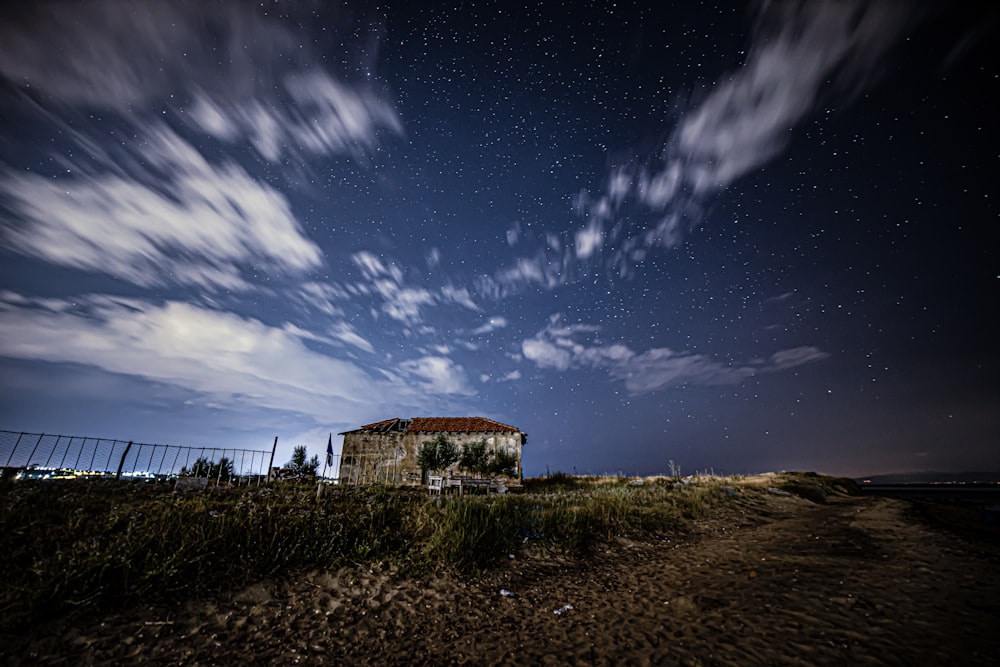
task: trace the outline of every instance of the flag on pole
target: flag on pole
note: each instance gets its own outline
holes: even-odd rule
[[[328,442],[326,452],[326,463],[327,467],[332,468],[333,466],[333,459],[332,438],[332,434],[329,435]]]

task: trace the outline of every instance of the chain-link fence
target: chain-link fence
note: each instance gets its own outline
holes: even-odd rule
[[[64,479],[86,477],[116,477],[124,479],[166,480],[182,476],[207,478],[217,483],[258,484],[267,479],[273,449],[263,450],[186,446],[142,443],[117,439],[8,431],[0,429],[0,461],[4,477],[13,476],[22,479]]]

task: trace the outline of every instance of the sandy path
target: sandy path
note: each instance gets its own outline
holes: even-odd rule
[[[141,608],[35,641],[29,649],[11,658],[12,664],[119,664],[126,662],[198,665],[253,664],[462,665],[510,664],[653,665],[1000,665],[1000,551],[995,544],[962,542],[923,523],[899,500],[838,497],[826,506],[791,497],[748,494],[711,520],[699,522],[695,534],[678,542],[636,543],[622,541],[581,565],[555,559],[519,559],[475,582],[441,579],[420,583],[358,569],[310,575],[294,583],[259,584],[222,603],[193,602],[182,609]],[[499,595],[500,588],[515,592],[514,598]]]

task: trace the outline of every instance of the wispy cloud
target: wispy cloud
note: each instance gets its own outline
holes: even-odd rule
[[[163,124],[150,124],[130,170],[107,162],[99,173],[88,166],[77,173],[53,178],[10,171],[0,174],[0,195],[15,214],[0,229],[11,249],[52,263],[112,275],[142,286],[181,284],[209,288],[246,289],[248,275],[255,269],[278,274],[298,274],[321,265],[321,251],[307,236],[283,194],[252,178],[235,163],[211,164],[189,143]]]
[[[438,287],[427,287],[407,283],[404,271],[394,260],[377,256],[370,251],[362,250],[351,255],[352,261],[359,270],[364,281],[360,283],[355,283],[350,290],[355,293],[379,296],[382,300],[380,311],[391,318],[407,325],[417,325],[424,321],[424,309],[436,305],[455,304],[476,312],[482,311],[467,287],[458,287],[450,282]]]
[[[427,356],[418,359],[406,361],[399,364],[399,369],[405,374],[415,379],[420,387],[435,394],[453,394],[469,396],[476,394],[476,390],[470,385],[467,374],[461,366],[449,358],[440,356]]]
[[[849,97],[866,87],[879,70],[882,59],[898,38],[914,9],[902,3],[834,0],[774,3],[760,17],[758,33],[745,65],[732,76],[722,79],[701,104],[683,119],[673,136],[666,169],[653,177],[681,180],[699,195],[727,186],[737,178],[768,161],[786,146],[790,130],[823,99],[835,94]],[[670,196],[650,204],[668,204]]]
[[[446,284],[441,288],[440,293],[443,301],[456,303],[470,310],[477,311],[481,310],[466,287],[458,287],[450,284]]]
[[[508,325],[508,321],[503,316],[493,316],[480,326],[472,330],[472,335],[484,335],[505,327]]]
[[[622,276],[631,274],[633,265],[645,259],[648,248],[672,248],[681,242],[687,232],[702,222],[707,198],[782,153],[792,135],[791,131],[825,101],[849,102],[884,71],[886,55],[925,10],[900,2],[853,0],[795,0],[763,4],[745,64],[735,71],[724,75],[694,107],[684,113],[656,154],[613,167],[600,194],[580,193],[574,197],[574,208],[587,219],[587,226],[576,234],[577,260],[587,260],[599,245],[598,230],[620,224],[627,230],[604,254],[607,267]]]
[[[585,228],[577,231],[575,235],[575,249],[577,259],[586,259],[592,256],[601,246],[604,240],[604,235],[603,224],[597,219],[592,219]]]
[[[521,379],[522,375],[520,371],[516,369],[509,372],[502,376],[498,381],[504,382],[515,381]]]
[[[182,114],[192,128],[224,141],[235,142],[247,138],[263,158],[275,163],[291,154],[360,154],[372,146],[379,128],[398,133],[403,130],[395,111],[365,83],[347,83],[325,69],[312,41],[301,34],[306,26],[320,24],[310,12],[331,13],[326,24],[336,34],[345,59],[358,69],[365,69],[372,43],[352,44],[361,35],[371,34],[364,21],[334,7],[294,6],[272,13],[251,3],[189,3],[154,0],[143,2],[142,11],[124,11],[114,0],[97,0],[85,3],[36,2],[0,29],[0,74],[18,88],[53,102],[112,110],[127,116],[152,107],[169,108]]]
[[[638,353],[621,343],[604,345],[591,342],[591,338],[601,330],[598,326],[583,323],[569,324],[564,322],[560,314],[551,316],[547,326],[532,337],[521,341],[521,353],[539,368],[565,371],[575,368],[605,369],[611,378],[623,382],[630,394],[640,394],[680,385],[717,385],[738,384],[759,372],[773,372],[824,359],[829,355],[814,347],[806,346],[775,352],[766,364],[735,364],[718,361],[707,355],[688,352],[676,352],[668,348],[654,348]]]
[[[445,356],[428,356],[402,362],[396,366],[402,375],[377,368],[368,368],[312,350],[303,341],[327,341],[338,336],[336,329],[327,337],[290,324],[271,326],[253,318],[172,301],[155,304],[142,300],[93,295],[68,300],[31,298],[8,291],[0,293],[0,357],[83,364],[114,373],[182,387],[222,407],[272,409],[302,414],[322,423],[351,423],[363,414],[405,406],[420,410],[436,405],[443,398],[475,395],[461,366]],[[341,338],[359,347],[370,346],[347,327],[338,331]]]
[[[490,275],[480,275],[475,282],[476,291],[487,298],[498,299],[517,293],[531,286],[539,286],[549,290],[566,284],[571,281],[575,271],[575,259],[571,248],[564,248],[560,246],[560,250],[541,250],[533,255],[517,258],[512,265],[500,269]]]
[[[18,305],[9,299],[0,305],[0,354],[9,357],[91,365],[110,372],[136,376],[155,381],[179,386],[205,395],[222,404],[240,404],[305,413],[317,417],[351,410],[356,404],[379,400],[377,387],[366,373],[354,365],[313,352],[303,344],[300,330],[270,327],[257,320],[177,302],[156,305],[138,300],[96,296],[50,304],[46,308]]]
[[[654,348],[642,353],[634,355],[611,366],[609,370],[611,377],[623,381],[628,391],[633,394],[647,393],[668,387],[687,384],[696,385],[723,385],[738,384],[757,372],[753,367],[740,365],[734,366],[717,361],[706,355],[683,352],[678,353],[666,348]]]
[[[802,346],[776,352],[770,358],[770,368],[774,370],[783,370],[820,360],[827,358],[829,354],[824,352],[818,348],[813,346]]]
[[[191,3],[150,0],[138,11],[125,11],[113,0],[83,3],[38,2],[8,13],[0,24],[0,74],[3,104],[29,111],[39,122],[34,131],[52,130],[54,170],[27,172],[10,151],[0,167],[0,198],[9,212],[0,223],[0,233],[10,249],[51,263],[114,276],[144,287],[182,284],[207,289],[247,290],[263,278],[297,277],[322,265],[321,253],[298,220],[272,175],[308,170],[309,156],[364,156],[379,142],[380,133],[400,133],[403,127],[391,105],[377,91],[369,64],[374,47],[363,12],[349,15],[336,7],[290,7],[279,13],[248,3]],[[331,28],[315,40],[338,39],[345,67],[335,72],[303,32],[312,24]],[[259,177],[260,158],[279,165],[267,182]],[[323,21],[301,21],[300,13],[333,13]],[[96,120],[83,124],[72,121],[82,110]],[[247,145],[257,149],[248,161]]]

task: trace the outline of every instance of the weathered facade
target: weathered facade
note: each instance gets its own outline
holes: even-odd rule
[[[417,457],[421,444],[442,434],[459,447],[484,440],[488,451],[504,451],[517,457],[517,479],[522,476],[522,449],[526,442],[527,434],[512,426],[481,417],[441,417],[437,418],[388,419],[342,433],[343,443],[340,470],[341,484],[362,484],[376,482],[400,485],[418,485],[425,482]],[[456,473],[455,465],[448,472]]]

